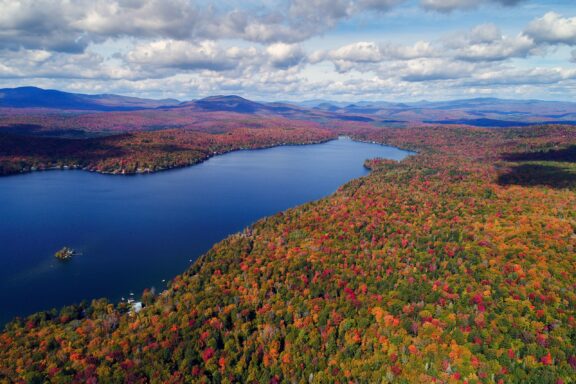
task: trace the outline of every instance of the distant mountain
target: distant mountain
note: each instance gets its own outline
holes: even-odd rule
[[[173,99],[155,100],[107,94],[99,95],[91,95],[71,93],[55,90],[47,90],[35,87],[20,87],[18,88],[12,88],[0,89],[0,107],[19,108],[50,108],[76,110],[111,111],[124,111],[155,108],[165,106],[172,106],[177,105],[181,102]]]
[[[299,106],[309,108],[313,108],[318,107],[323,104],[335,106],[341,108],[351,103],[349,102],[340,102],[331,100],[319,99],[312,99],[314,100],[294,101],[279,101],[282,103],[298,105]]]
[[[351,107],[353,108],[376,107],[380,108],[394,106],[399,104],[394,102],[380,101],[357,101],[353,102],[347,101],[339,101],[319,99],[315,99],[313,100],[307,100],[299,102],[285,102],[296,105],[309,108],[317,108],[321,109],[332,108],[346,108]]]
[[[275,116],[293,119],[309,120],[316,121],[329,119],[363,121],[372,121],[370,117],[357,116],[346,113],[333,113],[282,102],[265,103],[248,100],[239,96],[231,95],[225,96],[213,96],[198,100],[183,103],[177,106],[170,108],[191,108],[199,112],[232,112],[242,114],[246,114],[266,116]]]
[[[560,106],[565,107],[569,106],[574,107],[576,103],[563,101],[546,101],[534,99],[525,100],[490,98],[473,98],[471,99],[460,99],[441,101],[429,101],[425,100],[414,102],[365,101],[349,102],[341,102],[317,99],[293,103],[296,105],[312,108],[325,109],[333,109],[335,108],[343,110],[365,109],[374,109],[397,108],[406,109],[413,108],[436,109],[484,108],[491,106],[507,106],[531,107],[535,106],[542,107]]]
[[[213,96],[198,100],[181,104],[182,107],[188,106],[192,106],[205,111],[221,111],[251,114],[264,111],[268,111],[270,108],[263,104],[248,100],[239,96],[231,95],[227,96]]]
[[[134,111],[156,109],[161,113],[177,109],[187,109],[184,113],[195,118],[212,119],[211,115],[218,112],[302,120],[324,123],[339,121],[370,123],[386,126],[404,126],[414,124],[454,124],[497,128],[538,124],[573,124],[576,120],[576,103],[533,100],[515,100],[492,98],[480,98],[440,101],[397,102],[373,101],[339,102],[321,99],[305,101],[300,103],[278,102],[257,102],[235,95],[221,95],[183,102],[174,99],[154,100],[106,94],[102,95],[90,95],[70,93],[54,90],[46,90],[34,87],[22,87],[10,89],[0,89],[0,107],[19,108],[46,108],[68,110],[81,110],[106,112],[119,111]]]
[[[211,111],[232,112],[244,114],[251,114],[280,115],[282,116],[304,114],[309,115],[315,111],[308,108],[282,102],[275,102],[269,103],[252,101],[236,95],[228,95],[226,96],[213,96],[198,100],[183,103],[174,108],[187,107],[191,107],[201,111]]]
[[[540,124],[573,124],[576,120],[576,103],[571,102],[532,100],[518,100],[491,98],[474,98],[468,99],[441,101],[425,101],[400,103],[381,101],[361,101],[353,103],[345,103],[322,100],[309,101],[304,103],[315,110],[333,114],[361,116],[382,124],[391,122],[409,124],[454,124],[496,128]],[[359,118],[355,121],[369,121]]]

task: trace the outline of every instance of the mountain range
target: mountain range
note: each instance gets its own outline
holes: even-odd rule
[[[480,98],[445,101],[395,102],[377,101],[363,101],[351,103],[322,100],[312,100],[299,103],[281,102],[255,102],[236,95],[220,96],[213,96],[201,99],[181,102],[175,99],[156,100],[108,94],[95,95],[79,94],[33,87],[0,89],[0,111],[9,108],[24,109],[50,109],[95,112],[132,111],[155,109],[163,110],[184,109],[199,112],[229,112],[247,115],[275,116],[292,119],[325,122],[335,120],[361,122],[399,126],[417,124],[455,124],[488,127],[497,127],[520,126],[547,123],[576,124],[576,103],[559,101],[521,100],[490,98]]]
[[[17,88],[10,88],[0,89],[0,107],[5,108],[48,108],[77,110],[100,111],[110,111],[148,109],[163,106],[177,105],[180,101],[172,99],[155,100],[107,94],[93,95],[70,93],[57,90],[47,90],[35,87],[19,87]]]

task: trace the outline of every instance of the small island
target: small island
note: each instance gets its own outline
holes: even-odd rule
[[[72,256],[76,255],[76,252],[72,249],[68,247],[64,247],[55,253],[55,257],[60,260],[68,260],[72,258]]]

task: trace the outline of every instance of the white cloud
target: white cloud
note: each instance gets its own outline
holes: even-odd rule
[[[412,45],[404,45],[386,44],[381,46],[384,58],[404,60],[422,58],[428,57],[429,58],[439,56],[440,53],[430,42],[424,41],[419,41]]]
[[[148,38],[180,40],[216,40],[229,38],[268,43],[279,42],[290,43],[299,42],[324,32],[358,12],[387,10],[405,0],[298,0],[263,2],[259,12],[251,12],[239,2],[230,2],[218,6],[196,0],[43,0],[0,0],[0,48],[18,49],[22,47],[76,53],[84,51],[89,44],[111,38],[132,37],[137,39]]]
[[[77,53],[82,52],[92,43],[98,43],[110,38],[163,39],[195,41],[201,40],[239,39],[264,43],[296,43],[324,33],[334,27],[340,22],[351,18],[360,13],[389,11],[407,0],[276,0],[262,1],[254,12],[238,1],[225,2],[217,5],[198,0],[13,0],[0,0],[0,48],[18,49],[25,48]],[[425,8],[443,11],[475,5],[482,1],[476,0],[424,0],[422,4]],[[518,1],[492,0],[491,2],[512,5]]]
[[[480,1],[474,0],[422,0],[421,4],[423,8],[440,12],[450,12],[457,9],[468,9],[476,7]]]
[[[172,40],[159,40],[151,42],[139,44],[126,54],[126,62],[137,65],[150,69],[163,68],[169,68],[185,70],[190,70],[203,69],[216,71],[229,70],[237,67],[244,58],[254,57],[258,54],[254,48],[241,49],[239,48],[232,48],[226,49],[220,46],[216,42],[210,41],[205,41],[198,43],[192,43],[184,41]]]
[[[507,68],[498,67],[475,74],[471,79],[465,81],[463,85],[479,86],[478,85],[496,86],[533,85],[543,85],[556,84],[563,81],[576,79],[576,69],[556,68],[545,68],[539,67],[527,69]]]
[[[11,0],[0,0],[0,48],[4,48],[16,50],[22,47],[34,49],[45,49],[57,51],[77,53],[83,51],[90,42],[79,32],[69,27],[69,7],[64,7],[58,2],[45,1],[41,0],[35,2],[30,0],[19,1]]]
[[[157,40],[139,44],[122,57],[133,71],[143,77],[166,77],[185,72],[200,72],[204,76],[214,76],[208,72],[227,72],[218,76],[226,76],[231,80],[242,75],[260,77],[269,71],[290,70],[297,67],[296,71],[301,70],[306,61],[306,52],[297,44],[274,43],[266,47],[252,46],[232,46],[214,41],[204,41],[196,43],[174,40]]]
[[[0,67],[0,77],[5,78],[22,78],[26,79],[35,78],[90,79],[105,79],[112,80],[125,78],[128,79],[135,79],[140,78],[137,74],[126,67],[110,61],[107,61],[99,55],[92,52],[71,55],[63,53],[56,53],[43,50],[24,50],[14,51],[0,50],[0,60],[2,64]]]
[[[316,52],[311,55],[310,62],[315,63],[326,60],[331,61],[335,66],[338,72],[346,72],[352,70],[356,70],[365,71],[374,69],[374,65],[386,61],[403,60],[407,60],[426,57],[437,57],[437,52],[429,42],[419,41],[412,45],[402,45],[389,43],[363,42],[356,42],[333,50],[321,52]]]
[[[0,0],[0,48],[17,49],[21,48],[40,49],[74,53],[83,52],[90,43],[103,41],[110,38],[130,37],[137,39],[150,38],[180,40],[215,40],[231,38],[260,42],[295,42],[304,40],[333,26],[342,18],[348,17],[349,1],[340,0],[344,8],[340,9],[329,1],[314,0],[308,1],[294,0],[292,5],[278,8],[270,7],[259,13],[252,13],[240,8],[215,7],[204,3],[200,5],[194,0],[147,0],[141,1],[125,0]]]
[[[238,93],[268,97],[280,94],[300,97],[333,95],[374,97],[383,92],[400,97],[458,92],[468,88],[482,93],[493,84],[511,92],[524,86],[533,87],[540,81],[544,93],[554,85],[573,93],[576,89],[571,63],[566,62],[567,68],[535,68],[558,44],[576,45],[576,19],[549,12],[515,33],[501,31],[496,25],[489,23],[443,37],[433,29],[420,29],[420,20],[449,21],[457,17],[442,15],[453,11],[483,7],[482,17],[496,11],[515,15],[515,11],[501,7],[521,4],[516,0],[342,0],[264,0],[212,2],[201,0],[0,0],[0,77],[3,84],[15,81],[86,91],[118,92],[147,95],[169,89],[173,96],[188,94]],[[404,18],[413,17],[412,30],[394,29],[397,14]],[[463,13],[456,15],[465,19],[457,25],[467,25],[479,19],[473,14]],[[437,14],[425,15],[414,3]],[[543,59],[531,62],[531,56],[542,54]],[[450,26],[442,25],[439,33],[446,33]],[[359,30],[358,35],[348,34],[353,27]],[[340,47],[332,45],[341,38],[344,42]],[[576,63],[576,50],[570,59]],[[348,36],[358,36],[357,42]]]
[[[502,40],[502,33],[500,29],[496,25],[489,23],[486,24],[482,24],[475,27],[467,34],[467,39],[470,43],[475,44],[491,43],[496,40]]]
[[[304,52],[300,46],[292,44],[278,43],[269,46],[266,50],[274,67],[284,69],[300,64],[304,60],[306,56]]]
[[[357,7],[363,10],[387,11],[400,4],[406,0],[358,0],[356,3]]]
[[[513,6],[525,1],[523,0],[421,0],[421,6],[425,9],[444,13],[448,13],[457,10],[467,10],[475,8],[481,5],[492,4],[496,4],[504,6]]]
[[[535,52],[537,47],[534,41],[529,37],[523,34],[511,37],[504,36],[498,27],[492,24],[483,24],[472,29],[470,33],[461,35],[457,38],[446,41],[445,45],[449,48],[454,50],[454,57],[461,60],[472,61],[501,61],[513,58],[523,58]]]
[[[554,12],[547,12],[544,16],[533,21],[529,24],[525,32],[529,36],[534,39],[537,43],[556,44],[561,44],[576,45],[576,17],[566,18],[559,14]]]
[[[155,37],[159,36],[184,39],[190,36],[202,19],[209,19],[213,16],[209,9],[203,9],[201,14],[194,2],[183,0],[149,0],[145,1],[119,0],[112,1],[106,0],[93,0],[84,2],[85,9],[77,12],[82,16],[78,19],[70,21],[71,26],[81,31],[98,35],[113,36],[136,36],[140,37],[149,36]],[[63,4],[65,9],[67,4]]]
[[[374,42],[359,42],[347,45],[327,53],[325,56],[335,61],[356,62],[360,63],[365,62],[379,62],[383,60],[383,56],[378,44]]]
[[[356,70],[361,72],[378,71],[381,63],[399,61],[412,61],[412,66],[424,60],[414,61],[416,59],[425,59],[434,64],[440,61],[430,59],[442,59],[445,63],[462,61],[471,62],[489,62],[504,61],[514,58],[525,58],[540,52],[539,48],[531,38],[523,34],[519,34],[515,36],[504,36],[498,27],[492,24],[482,24],[468,32],[455,34],[437,41],[419,41],[413,44],[405,45],[395,44],[391,42],[380,43],[374,42],[358,42],[346,45],[332,50],[315,52],[310,57],[310,63],[318,63],[324,61],[332,61],[337,71],[342,73]],[[439,78],[449,76],[449,73],[434,75]],[[411,74],[409,78],[418,78],[418,75]],[[422,78],[426,79],[428,75],[424,73]],[[435,73],[432,68],[428,69]]]
[[[469,76],[477,70],[477,66],[471,63],[461,62],[443,59],[419,59],[411,60],[405,63],[396,66],[395,71],[403,80],[411,82],[422,82],[440,80],[460,79]]]
[[[333,22],[339,19],[347,17],[352,13],[352,2],[348,0],[292,0],[290,3],[289,13],[292,17],[319,22],[324,22],[327,20]]]

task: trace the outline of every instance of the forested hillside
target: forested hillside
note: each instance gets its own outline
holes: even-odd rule
[[[36,115],[26,116],[27,124],[7,123],[18,118],[17,114],[0,118],[7,126],[0,129],[0,176],[10,174],[65,167],[83,169],[102,173],[127,174],[152,172],[195,164],[214,155],[240,149],[255,149],[287,144],[306,144],[322,142],[335,138],[336,134],[315,123],[277,118],[245,117],[240,119],[234,114],[216,113],[205,116],[206,120],[196,119],[184,124],[177,120],[168,122],[173,116],[144,111],[150,119],[127,113],[106,113],[102,115],[82,115],[78,116],[50,115]]]
[[[336,194],[260,221],[252,227],[221,242],[172,282],[168,290],[156,295],[147,290],[142,297],[145,308],[134,314],[126,304],[117,305],[101,300],[12,321],[0,336],[0,382],[64,383],[129,382],[363,383],[384,382],[415,383],[572,383],[576,381],[576,195],[576,127],[554,126],[498,130],[452,127],[385,129],[359,125],[338,127],[334,132],[420,151],[401,162],[375,159],[366,162],[372,174],[342,186]]]

